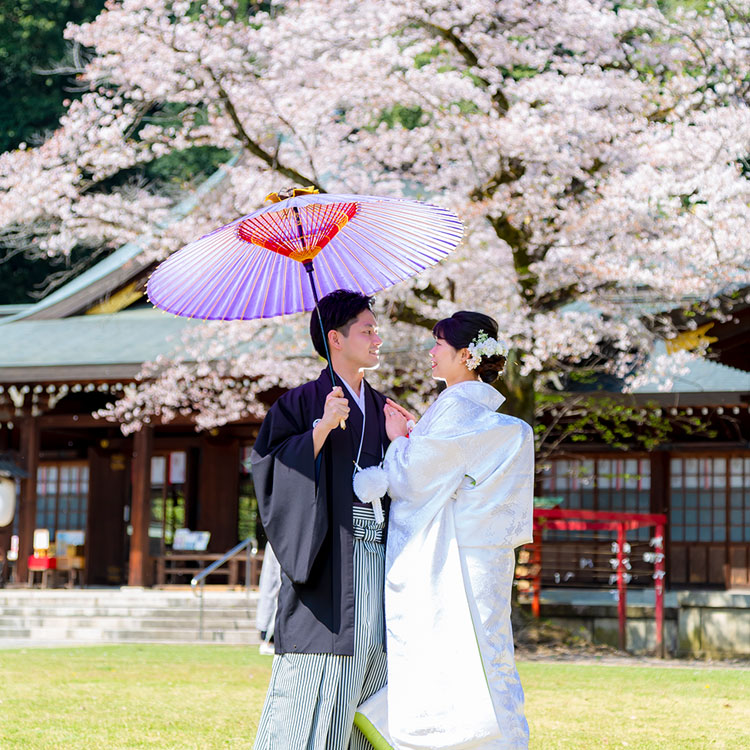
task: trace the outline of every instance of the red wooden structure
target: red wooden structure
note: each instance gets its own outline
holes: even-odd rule
[[[617,555],[616,576],[618,599],[619,648],[625,650],[626,598],[626,547],[628,531],[645,527],[654,527],[654,533],[652,538],[654,571],[656,638],[657,653],[663,657],[664,586],[665,566],[664,539],[667,517],[663,514],[648,514],[554,508],[550,509],[538,509],[534,510],[534,537],[528,569],[532,573],[529,577],[533,588],[531,605],[533,615],[539,618],[542,577],[542,532],[547,529],[584,531],[597,530],[609,530],[617,532],[617,540],[612,549]]]

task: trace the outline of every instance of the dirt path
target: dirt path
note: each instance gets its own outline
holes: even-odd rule
[[[733,658],[729,659],[703,659],[667,657],[663,659],[652,656],[642,656],[625,653],[608,646],[599,646],[587,643],[575,644],[548,643],[535,645],[520,644],[516,646],[516,660],[522,662],[562,662],[574,664],[585,664],[607,666],[624,666],[701,669],[737,669],[750,671],[750,659]]]
[[[514,623],[514,631],[516,635],[516,660],[523,662],[561,662],[610,666],[660,667],[702,669],[733,669],[750,670],[750,658],[712,659],[677,658],[671,656],[663,659],[652,656],[641,656],[629,654],[610,646],[594,644],[560,626],[544,621],[532,621]]]

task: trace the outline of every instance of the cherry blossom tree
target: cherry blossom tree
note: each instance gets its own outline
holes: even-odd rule
[[[423,346],[433,321],[463,307],[493,314],[512,348],[503,388],[511,412],[532,420],[536,390],[563,387],[567,373],[583,368],[629,378],[658,338],[675,335],[673,317],[658,312],[700,302],[718,310],[727,293],[750,284],[748,155],[750,151],[749,1],[707,3],[702,11],[638,0],[624,4],[607,0],[312,0],[269,3],[249,17],[235,1],[111,0],[95,22],[67,28],[68,39],[95,51],[80,75],[91,91],[70,106],[58,129],[43,145],[0,155],[0,232],[50,253],[65,253],[77,246],[114,246],[151,228],[150,252],[156,260],[197,236],[257,207],[268,191],[294,183],[332,192],[361,192],[423,199],[453,208],[467,225],[466,239],[450,260],[378,296],[378,308],[391,353],[379,374],[385,389],[397,389],[418,409],[432,394]],[[273,385],[293,385],[318,368],[304,343],[306,320],[287,321],[294,345],[271,346],[277,324],[243,323],[212,325],[186,342],[183,353],[145,366],[140,383],[106,413],[135,430],[144,419],[194,413],[201,428],[264,411],[259,395]],[[195,146],[221,147],[239,155],[224,185],[187,218],[169,221],[170,198],[147,186],[122,179],[147,162]],[[670,370],[656,368],[665,383]]]

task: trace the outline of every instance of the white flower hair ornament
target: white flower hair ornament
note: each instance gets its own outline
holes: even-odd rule
[[[507,358],[509,348],[506,343],[489,336],[481,329],[476,338],[468,345],[469,357],[466,362],[466,365],[469,370],[475,370],[480,364],[482,357],[488,357],[500,355]]]

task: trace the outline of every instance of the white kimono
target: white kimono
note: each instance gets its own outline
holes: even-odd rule
[[[444,390],[407,438],[398,438],[389,447],[385,459],[391,504],[386,555],[386,608],[388,663],[387,716],[384,695],[365,703],[361,710],[396,749],[477,750],[514,750],[528,747],[528,726],[523,713],[523,693],[515,665],[510,618],[510,601],[515,562],[514,548],[532,540],[534,457],[532,429],[525,422],[496,412],[504,398],[491,386],[477,381],[458,383]]]

